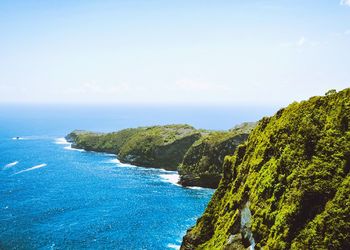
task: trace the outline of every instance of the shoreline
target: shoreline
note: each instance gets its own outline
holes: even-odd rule
[[[169,183],[176,186],[183,188],[195,190],[207,189],[214,190],[216,189],[206,187],[196,186],[184,186],[179,183],[180,182],[180,178],[179,171],[177,170],[169,170],[162,168],[147,167],[134,165],[129,163],[123,162],[120,161],[117,154],[101,152],[97,151],[88,150],[77,148],[72,147],[73,143],[69,142],[66,138],[62,137],[57,137],[59,138],[54,138],[54,143],[60,145],[66,145],[63,149],[81,152],[85,152],[101,154],[108,156],[115,157],[115,158],[110,160],[109,162],[118,166],[121,167],[139,168],[143,170],[147,170],[160,171],[164,174],[159,175],[163,182]],[[173,176],[169,177],[167,177],[171,175]]]

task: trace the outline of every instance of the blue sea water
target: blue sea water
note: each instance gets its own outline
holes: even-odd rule
[[[217,129],[227,129],[241,122],[257,120],[262,116],[271,113],[274,109],[246,109],[247,113],[231,109],[168,107],[160,108],[140,107],[36,106],[0,106],[0,249],[177,249],[186,230],[193,225],[204,210],[213,193],[212,189],[187,189],[174,184],[178,174],[169,171],[138,167],[118,163],[115,155],[74,150],[61,138],[75,128],[99,131],[111,131],[123,128],[156,124],[179,123],[188,123],[202,128]],[[12,139],[19,136],[20,140]]]

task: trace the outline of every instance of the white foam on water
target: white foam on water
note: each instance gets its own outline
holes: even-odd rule
[[[177,186],[181,186],[178,184],[179,178],[179,174],[175,173],[176,174],[162,174],[158,175],[160,176],[162,181],[165,182],[173,184]]]
[[[69,150],[82,152],[86,150],[82,149],[74,148],[72,146],[72,143],[68,142],[65,138],[61,137],[62,138],[56,138],[54,143],[56,144],[63,145],[67,145],[64,148],[64,149]]]
[[[101,154],[103,154],[107,156],[111,156],[115,157],[116,155],[117,154],[109,153],[105,153],[101,152]]]
[[[5,165],[3,169],[7,169],[12,167],[18,164],[20,162],[16,161],[11,163],[10,163],[6,165]]]
[[[65,145],[69,145],[72,143],[69,143],[66,139],[62,137],[63,138],[56,138],[55,140],[55,144]]]
[[[42,164],[40,164],[27,169],[22,170],[13,174],[14,175],[15,175],[25,172],[31,171],[37,169],[42,168],[48,165],[44,163]]]
[[[158,170],[158,171],[166,173],[171,173],[175,171],[171,171],[164,169],[160,168],[156,170]]]
[[[70,143],[68,146],[64,147],[64,149],[69,150],[83,152],[86,150],[82,149],[72,148]]]
[[[160,168],[156,168],[146,167],[138,166],[127,163],[123,163],[117,158],[112,159],[107,161],[109,163],[117,164],[117,166],[122,167],[128,167],[137,168],[142,171],[156,171],[164,173],[172,174],[173,173],[177,173],[177,171],[173,171],[167,170]],[[112,156],[117,156],[114,154],[109,154]]]
[[[176,250],[180,249],[180,245],[177,245],[175,244],[170,243],[166,246],[170,249],[178,249]]]
[[[112,159],[107,162],[110,163],[120,164],[120,161],[116,158],[114,159]]]
[[[123,167],[136,168],[137,166],[125,163],[123,163],[120,162],[116,164],[120,167]]]
[[[112,159],[108,161],[108,163],[112,163],[117,165],[119,167],[126,167],[133,168],[137,167],[137,166],[125,163],[121,163],[119,159],[115,158],[116,159]]]
[[[194,186],[190,186],[185,188],[196,190],[201,190],[205,188],[202,187]]]

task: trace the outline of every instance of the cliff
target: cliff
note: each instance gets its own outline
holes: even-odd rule
[[[90,151],[113,153],[117,154],[120,161],[129,163],[140,166],[146,167],[163,168],[169,170],[177,170],[177,167],[181,162],[185,154],[191,145],[201,137],[201,132],[188,125],[167,125],[165,126],[158,126],[134,128],[122,130],[117,132],[102,134],[77,130],[67,135],[66,139],[72,143],[72,147],[84,149]]]
[[[219,131],[211,132],[203,136],[191,146],[185,155],[183,161],[179,166],[180,184],[184,186],[197,186],[213,188],[217,188],[222,175],[223,170],[222,167],[225,156],[228,155],[233,154],[237,146],[246,140],[249,134],[254,127],[256,123],[245,123],[228,131]]]
[[[181,249],[244,249],[250,247],[269,249],[350,249],[350,126],[350,88],[339,92],[332,91],[321,97],[313,97],[307,101],[291,104],[287,108],[279,110],[274,116],[262,119],[244,144],[238,147],[234,155],[225,158],[223,177],[205,212],[193,228],[189,229],[183,240]]]
[[[78,148],[90,151],[102,152],[118,154],[121,148],[126,142],[130,138],[135,134],[141,130],[141,128],[133,128],[129,129],[125,129],[117,132],[109,133],[98,133],[80,130],[76,130],[72,132],[66,136],[66,140],[72,143],[72,148]]]

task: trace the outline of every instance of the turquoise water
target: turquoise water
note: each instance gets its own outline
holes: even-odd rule
[[[133,108],[120,110],[116,107],[89,109],[85,107],[8,107],[0,107],[0,249],[177,249],[186,230],[193,225],[205,208],[213,192],[209,189],[188,189],[175,185],[177,176],[176,172],[136,167],[118,163],[114,155],[74,150],[61,138],[71,130],[79,128],[101,131],[110,131],[122,128],[153,124],[177,123],[187,119],[198,127],[217,128],[221,120],[221,128],[231,127],[225,117],[220,120],[220,114],[213,110],[213,116],[219,119],[214,122],[207,117],[211,113],[204,109],[201,115],[195,116],[175,108],[171,114],[168,109],[143,109]],[[20,135],[20,140],[12,139]],[[232,125],[239,122],[232,121]]]

